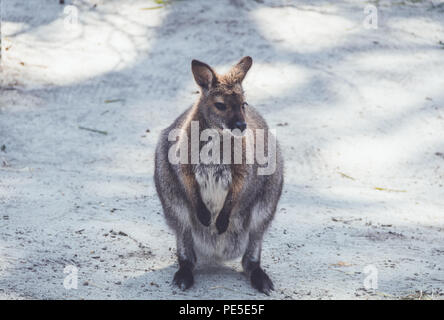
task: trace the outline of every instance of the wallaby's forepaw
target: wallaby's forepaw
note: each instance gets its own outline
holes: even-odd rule
[[[229,224],[229,219],[228,215],[225,214],[221,215],[223,214],[219,215],[216,221],[216,227],[218,231],[219,235],[220,234],[224,233],[227,229]]]
[[[194,283],[194,278],[192,272],[189,268],[184,268],[182,267],[176,272],[174,276],[173,283],[178,286],[181,290],[186,290],[191,287]]]
[[[258,267],[252,271],[250,277],[252,286],[258,290],[259,291],[267,295],[268,295],[274,290],[274,286],[273,283],[266,273],[259,267]]]
[[[210,225],[211,221],[211,214],[203,203],[198,207],[197,212],[197,216],[199,220],[203,225],[207,227]]]

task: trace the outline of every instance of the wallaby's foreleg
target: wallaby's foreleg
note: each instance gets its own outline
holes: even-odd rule
[[[194,283],[193,271],[196,261],[196,257],[193,246],[193,241],[191,233],[191,230],[188,229],[177,235],[177,253],[179,266],[179,270],[174,275],[173,283],[183,290],[190,288]]]
[[[233,192],[230,190],[226,197],[224,205],[219,214],[216,220],[216,227],[218,231],[219,235],[220,234],[224,233],[227,229],[229,224],[230,215],[233,208],[234,199],[233,198]]]
[[[196,195],[196,206],[195,204],[197,217],[201,224],[207,227],[210,225],[211,221],[211,214],[204,203],[199,192]]]
[[[194,173],[190,172],[187,172],[186,179],[189,183],[190,187],[188,189],[188,196],[196,215],[198,220],[203,226],[208,227],[211,222],[211,214],[210,212],[204,203],[201,196],[199,184],[196,181],[194,177]]]
[[[242,259],[242,265],[245,272],[249,278],[251,282],[252,286],[261,292],[269,295],[272,290],[274,290],[274,286],[272,281],[260,266],[262,243],[262,233],[250,232],[249,237],[249,241],[245,252]]]

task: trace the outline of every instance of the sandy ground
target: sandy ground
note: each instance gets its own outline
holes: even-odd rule
[[[151,0],[129,1],[64,1],[78,9],[78,21],[56,0],[2,0],[2,70],[0,98],[0,299],[88,299],[97,298],[134,299],[250,299],[267,298],[253,290],[241,272],[238,260],[196,271],[196,285],[185,293],[172,287],[171,280],[176,269],[174,236],[164,222],[152,180],[154,149],[160,130],[197,99],[196,89],[190,70],[190,60],[197,57],[223,71],[246,54],[252,56],[255,62],[244,84],[249,103],[257,108],[276,131],[286,159],[285,187],[276,218],[264,241],[263,265],[275,283],[276,290],[269,299],[329,299],[444,298],[444,5],[442,1],[214,1],[172,1],[162,5]],[[364,26],[366,5],[377,5],[378,29],[370,29]],[[65,289],[65,267],[78,269],[78,289]],[[375,280],[371,289],[366,284],[369,276]],[[104,131],[90,132],[79,127]]]

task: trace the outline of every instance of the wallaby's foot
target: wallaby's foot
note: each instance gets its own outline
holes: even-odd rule
[[[186,290],[191,287],[194,283],[194,279],[193,274],[190,268],[186,267],[180,267],[178,271],[176,272],[174,276],[173,283],[178,286],[181,290]]]
[[[259,291],[267,295],[268,295],[274,290],[274,286],[273,283],[267,274],[263,271],[261,267],[256,267],[251,273],[250,278],[252,286],[258,290]]]

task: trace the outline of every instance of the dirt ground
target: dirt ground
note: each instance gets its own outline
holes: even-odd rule
[[[67,0],[65,7],[56,0],[1,0],[2,54],[0,92],[0,299],[337,299],[444,299],[444,1],[275,1],[233,0],[229,1]],[[174,236],[165,223],[153,183],[154,149],[160,131],[198,98],[190,69],[191,59],[200,59],[222,71],[247,54],[255,61],[244,83],[249,104],[255,106],[277,132],[286,163],[284,190],[275,220],[264,241],[263,265],[277,287],[270,298],[254,291],[241,271],[239,260],[197,270],[195,287],[183,293],[170,283],[176,268]],[[377,25],[365,23],[371,8],[377,8]],[[66,286],[66,278],[74,276],[77,271],[77,288]]]

